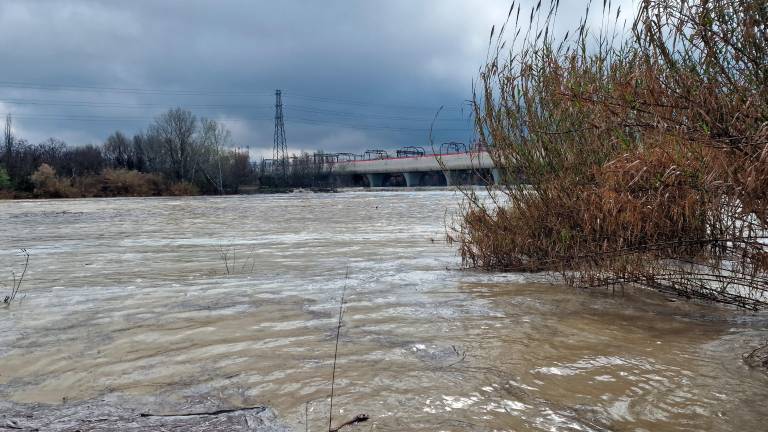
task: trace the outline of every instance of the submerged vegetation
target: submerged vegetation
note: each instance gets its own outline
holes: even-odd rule
[[[27,250],[23,248],[19,250],[20,254],[24,259],[23,267],[20,273],[18,273],[14,270],[11,271],[10,293],[3,298],[3,304],[6,306],[10,305],[16,298],[21,288],[23,281],[28,269],[30,255]]]
[[[514,3],[502,31],[491,33],[489,61],[482,69],[474,100],[476,126],[481,144],[488,147],[495,162],[509,172],[523,172],[527,185],[509,184],[494,192],[495,199],[485,200],[469,190],[463,213],[449,239],[458,242],[465,266],[489,269],[560,272],[569,283],[579,286],[619,286],[636,284],[689,297],[728,303],[752,309],[768,306],[768,55],[768,5],[761,1],[734,0],[668,1],[641,0],[633,23],[621,25],[623,17],[609,2],[603,2],[603,22],[614,22],[593,33],[584,17],[576,31],[556,36],[552,27],[560,3],[554,0],[548,8],[539,4],[528,14]]]

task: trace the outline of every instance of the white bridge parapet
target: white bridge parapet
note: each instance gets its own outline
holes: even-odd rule
[[[494,182],[498,183],[500,175],[488,153],[484,151],[473,151],[464,153],[434,154],[419,156],[412,156],[363,160],[341,161],[334,163],[331,169],[334,173],[342,175],[365,175],[371,187],[379,187],[383,185],[385,175],[392,174],[402,174],[406,181],[407,186],[420,186],[423,172],[442,172],[445,177],[447,186],[453,184],[452,177],[453,172],[483,169],[490,170],[493,176]]]

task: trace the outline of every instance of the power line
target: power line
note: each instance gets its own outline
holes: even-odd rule
[[[242,95],[254,96],[259,95],[266,96],[270,94],[266,92],[242,91],[192,90],[170,90],[166,89],[111,87],[101,86],[73,85],[37,83],[4,81],[0,81],[0,87],[39,90],[78,91],[101,92],[126,93],[139,94],[163,94],[187,96],[229,95],[227,96]]]
[[[181,90],[150,88],[139,88],[81,85],[21,82],[15,81],[0,81],[0,88],[26,89],[33,90],[95,92],[100,93],[108,92],[117,93],[160,95],[193,96],[209,96],[213,95],[228,96],[266,96],[272,94],[267,92],[243,90],[231,91],[200,89],[190,90]],[[438,106],[432,106],[408,104],[394,104],[319,96],[285,93],[295,98],[318,101],[327,103],[363,106],[376,106],[397,109],[407,109],[437,111]],[[461,110],[459,106],[444,106],[443,110]]]
[[[291,117],[291,121],[315,126],[333,125],[362,130],[381,130],[407,132],[424,132],[429,130],[428,125],[432,125],[433,118],[402,115],[395,115],[357,111],[353,112],[302,105],[288,105],[289,111],[297,111],[299,115]],[[215,109],[238,108],[259,111],[268,107],[260,104],[190,104],[108,102],[83,100],[60,100],[12,98],[0,100],[8,104],[47,106],[65,106],[81,108],[144,108],[177,105],[200,109]],[[153,121],[152,117],[138,116],[108,116],[64,114],[31,113],[15,115],[20,119],[97,122],[140,121]],[[279,141],[284,140],[284,129],[282,91],[277,91],[276,96],[275,139]],[[328,103],[348,103],[362,105],[368,107],[403,107],[399,105],[389,105],[303,95],[297,95],[296,97]],[[58,88],[136,92],[161,92],[156,89],[144,89],[113,87],[75,86],[59,86]],[[38,88],[53,87],[49,85],[0,81],[0,86],[22,86]],[[400,125],[373,123],[379,120],[386,120],[398,122],[415,122],[425,124],[421,127],[407,127]],[[468,132],[472,127],[458,128],[445,128],[437,124],[434,130],[444,132]],[[439,123],[461,121],[466,122],[470,119],[444,118],[438,118]],[[265,120],[267,117],[239,116],[238,120]],[[163,92],[178,95],[178,91]]]
[[[318,96],[314,96],[289,93],[285,93],[293,97],[302,99],[318,101],[329,103],[365,106],[378,106],[396,109],[404,109],[427,110],[437,111],[441,106],[410,105],[412,104],[397,104],[379,103],[355,100],[333,98]],[[443,110],[460,110],[460,107],[448,106],[443,106]]]
[[[286,105],[286,108],[291,111],[295,110],[301,112],[321,114],[336,115],[343,117],[360,118],[364,119],[368,118],[377,119],[385,119],[411,121],[431,122],[435,117],[418,117],[408,116],[388,115],[367,113],[355,112],[349,112],[333,110],[328,110],[319,108],[302,106]],[[441,121],[467,121],[467,118],[440,118]]]
[[[357,112],[330,110],[314,106],[296,105],[286,105],[287,111],[295,111],[311,115],[316,114],[321,118],[306,119],[312,121],[327,121],[328,117],[339,117],[343,120],[390,120],[408,122],[432,123],[433,118],[412,116],[392,115],[357,111]],[[81,100],[72,101],[68,100],[15,99],[0,99],[0,102],[17,105],[50,106],[61,106],[81,108],[145,109],[149,107],[167,107],[177,104],[169,103],[140,103],[104,102]],[[250,111],[267,111],[268,106],[252,104],[179,104],[187,108],[200,109],[225,109],[229,108],[246,109]],[[452,116],[443,116],[438,118],[439,123],[450,122],[468,122],[470,118],[456,118]],[[70,118],[76,115],[65,115]],[[37,116],[47,116],[42,113]]]
[[[369,125],[358,125],[335,121],[311,119],[300,117],[291,117],[289,121],[302,123],[324,125],[337,125],[355,129],[368,130],[386,130],[399,131],[420,132],[429,131],[430,126],[425,126],[420,128],[414,127],[399,127],[391,126]],[[433,130],[444,132],[467,132],[472,130],[472,127],[464,128],[443,128],[436,126]]]
[[[60,121],[104,121],[108,122],[137,121],[152,122],[155,118],[153,117],[134,117],[112,116],[88,116],[66,115],[26,114],[17,114],[9,113],[16,119],[26,119]],[[342,126],[349,129],[370,130],[383,130],[407,132],[424,132],[430,129],[427,125],[421,128],[411,127],[402,127],[382,125],[376,125],[354,124],[341,122],[300,117],[291,117],[289,122],[320,126],[331,126],[329,125]],[[217,119],[217,121],[225,123],[246,120],[266,121],[274,119],[271,117],[261,117],[247,116],[234,119]],[[443,128],[438,125],[433,130],[440,132],[469,132],[473,130],[473,127],[461,128]]]
[[[116,122],[125,121],[141,121],[150,122],[156,119],[156,117],[146,117],[148,116],[138,117],[110,116],[80,115],[39,114],[19,114],[10,113],[14,119],[23,119],[46,120],[60,121],[64,120],[69,121],[112,121]],[[241,120],[271,120],[271,117],[248,117]],[[238,121],[241,119],[216,119],[220,122],[233,122]]]
[[[267,105],[243,104],[198,104],[176,103],[136,103],[114,102],[84,101],[51,100],[29,99],[8,99],[0,98],[0,102],[18,105],[57,106],[90,107],[138,108],[158,107],[182,106],[185,108],[235,108],[261,109],[272,109]]]
[[[188,109],[229,109],[272,110],[270,106],[251,104],[190,104],[168,103],[133,103],[115,102],[52,100],[30,99],[4,99],[0,98],[0,102],[16,105],[51,106],[61,106],[83,108],[108,108],[131,109],[144,109],[150,107],[160,107],[181,106]],[[307,105],[283,105],[289,112],[294,110],[307,113],[337,115],[342,117],[366,119],[381,119],[394,120],[431,122],[434,117],[420,117],[382,114],[378,113],[331,110]],[[467,121],[467,118],[443,117],[439,121]]]

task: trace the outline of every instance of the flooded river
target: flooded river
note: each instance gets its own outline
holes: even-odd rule
[[[768,337],[768,317],[673,301],[662,296],[573,290],[537,276],[459,271],[456,251],[444,243],[445,224],[459,199],[452,191],[418,191],[223,197],[102,199],[0,202],[0,270],[21,269],[17,248],[29,249],[30,268],[17,303],[0,311],[0,398],[17,402],[66,403],[114,394],[162,398],[213,397],[237,406],[270,405],[296,430],[327,431],[328,398],[340,299],[346,284],[346,304],[338,355],[334,407],[336,423],[366,412],[372,419],[356,428],[362,430],[428,431],[499,430],[765,431],[768,420],[768,377],[743,365],[741,354]]]

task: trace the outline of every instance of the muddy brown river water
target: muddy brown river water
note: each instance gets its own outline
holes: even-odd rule
[[[220,399],[234,406],[271,405],[295,430],[325,431],[339,301],[346,283],[346,308],[339,347],[334,408],[338,422],[366,412],[372,420],[347,430],[445,431],[484,430],[513,431],[761,431],[768,430],[768,377],[743,365],[740,355],[768,337],[768,316],[688,303],[650,293],[573,290],[539,275],[491,274],[456,270],[460,259],[444,241],[445,223],[459,197],[452,191],[380,192],[345,192],[333,194],[301,194],[221,197],[59,200],[0,202],[0,272],[20,267],[19,247],[30,250],[30,268],[18,299],[11,307],[0,309],[0,398],[17,402],[69,403],[113,394],[170,398],[200,397]]]

